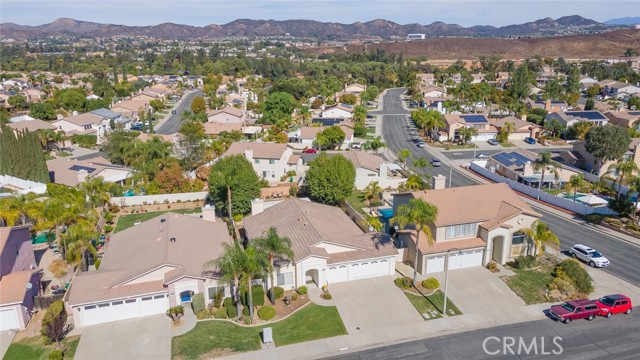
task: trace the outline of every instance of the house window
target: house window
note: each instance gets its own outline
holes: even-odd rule
[[[224,286],[219,286],[217,287],[209,287],[207,290],[209,299],[214,299],[217,292],[221,291],[224,295],[224,290],[225,290]]]
[[[446,227],[446,231],[445,238],[450,239],[464,237],[473,236],[477,234],[477,227],[476,223],[467,223],[469,224],[464,224],[449,226]]]
[[[275,164],[275,160],[271,159],[270,158],[269,163],[270,165],[274,165]]]
[[[115,301],[117,302],[112,302],[113,307],[114,306],[123,304],[123,301]]]
[[[525,234],[521,232],[517,232],[512,235],[512,245],[520,245],[524,244],[525,236]]]
[[[165,297],[165,295],[158,295],[154,296],[154,299],[160,299]]]
[[[140,300],[145,301],[153,300],[152,299],[152,297],[144,297]]]
[[[133,303],[137,302],[137,299],[129,299],[125,300],[125,303],[130,304],[128,303]]]
[[[260,159],[254,159],[254,164],[260,164]]]
[[[277,274],[277,282],[278,286],[288,285],[293,283],[293,272],[285,272],[287,273],[283,273]]]
[[[84,130],[88,130],[91,129],[92,126],[89,124],[90,125],[85,125],[83,126]]]
[[[86,306],[85,305],[84,310],[89,310],[94,309],[97,307],[94,305],[89,305],[91,306]]]
[[[100,303],[102,304],[98,304],[99,309],[100,308],[109,307],[110,305],[110,303]]]

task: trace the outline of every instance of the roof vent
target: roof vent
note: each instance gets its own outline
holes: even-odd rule
[[[173,238],[170,238],[170,241],[175,243],[176,242],[176,238],[175,237],[171,237]]]
[[[162,223],[166,222],[166,219],[165,218],[161,218],[160,221]]]

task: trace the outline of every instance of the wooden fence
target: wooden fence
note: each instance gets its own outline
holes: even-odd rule
[[[54,302],[58,300],[61,300],[64,296],[64,294],[57,294],[59,295],[54,295],[38,296],[34,297],[34,303],[36,308],[40,310],[45,310]]]

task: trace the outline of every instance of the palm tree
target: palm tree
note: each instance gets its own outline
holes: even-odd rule
[[[110,202],[111,198],[109,191],[112,185],[109,183],[105,182],[102,176],[89,179],[84,182],[79,184],[79,189],[85,194],[87,201],[87,205],[94,208],[101,207]]]
[[[380,231],[383,229],[384,225],[380,220],[381,219],[377,216],[369,215],[364,221],[363,219],[363,224],[370,227],[371,228],[375,231]]]
[[[368,141],[363,144],[363,149],[366,150],[371,150],[376,154],[377,154],[379,149],[386,147],[386,145],[382,140],[380,136],[379,136],[377,137],[376,137],[372,140]]]
[[[364,198],[368,205],[371,206],[371,203],[376,202],[380,199],[380,194],[383,190],[379,185],[378,181],[373,181],[368,184],[364,189]]]
[[[575,203],[576,201],[576,197],[577,191],[583,187],[585,183],[584,176],[582,173],[579,173],[575,175],[572,175],[567,183],[565,184],[564,189],[567,191],[573,191],[573,199]]]
[[[0,200],[0,217],[7,226],[15,226],[19,220],[20,225],[25,225],[32,224],[39,228],[44,219],[43,215],[44,207],[44,203],[36,199],[35,194],[30,193],[25,195],[19,195]]]
[[[252,293],[253,279],[262,275],[265,269],[269,268],[269,264],[266,257],[262,254],[253,246],[249,246],[244,251],[243,275],[242,276],[247,287],[248,297],[249,317],[253,319],[253,298]]]
[[[472,138],[478,134],[478,129],[477,129],[473,127],[464,127],[459,129],[459,134],[461,137],[463,141],[463,145],[470,141]]]
[[[434,134],[437,134],[438,130],[446,127],[446,121],[444,117],[441,113],[436,110],[428,110],[425,115],[423,122],[423,126],[429,130],[429,134],[432,141],[435,141]]]
[[[437,219],[438,211],[436,206],[420,199],[412,198],[409,202],[398,207],[395,216],[389,220],[391,224],[396,224],[403,228],[409,225],[413,225],[416,231],[416,237],[413,281],[416,282],[417,278],[417,272],[420,237],[420,233],[424,232],[430,245],[433,245],[434,241],[429,224],[431,224]]]
[[[397,154],[397,156],[403,167],[404,168],[406,169],[406,163],[407,159],[411,156],[411,154],[410,150],[405,148],[405,149],[400,150]]]
[[[211,176],[215,176],[219,178],[226,188],[227,190],[227,199],[228,213],[229,221],[232,226],[234,230],[235,239],[239,239],[239,234],[234,222],[233,218],[232,207],[232,189],[238,185],[238,178],[235,167],[232,167],[228,173],[224,173],[220,171],[214,172],[211,173]]]
[[[267,255],[268,263],[267,271],[269,272],[270,287],[269,296],[271,303],[275,304],[274,286],[275,286],[274,278],[273,274],[274,270],[274,263],[276,258],[285,258],[289,260],[293,260],[294,256],[291,246],[291,240],[287,237],[281,237],[277,234],[277,230],[273,227],[270,227],[267,231],[265,237],[259,238],[252,241],[261,252]]]
[[[204,264],[203,269],[204,271],[213,270],[219,273],[221,282],[229,285],[233,292],[232,295],[236,308],[238,317],[241,313],[240,286],[240,281],[245,268],[246,258],[246,252],[237,244],[229,245],[231,244],[223,243],[224,251],[221,256]]]
[[[419,157],[421,158],[415,158],[413,161],[413,165],[418,168],[423,169],[426,167],[427,167],[431,164],[423,157]]]
[[[66,258],[68,262],[72,262],[80,265],[83,270],[88,268],[88,253],[95,255],[97,251],[93,244],[93,240],[98,238],[97,225],[97,214],[93,211],[87,214],[77,217],[74,223],[69,226],[63,235],[64,239],[67,244]]]
[[[633,175],[629,178],[628,178],[627,182],[629,186],[629,190],[636,193],[635,208],[636,209],[633,213],[637,213],[637,210],[638,204],[640,200],[640,176]]]
[[[513,122],[505,122],[500,131],[502,135],[504,142],[508,141],[509,135],[511,133],[515,130],[515,126]]]
[[[621,159],[616,164],[612,165],[613,169],[618,175],[617,183],[618,183],[617,197],[620,197],[621,188],[624,182],[625,176],[631,176],[634,172],[638,172],[639,168],[633,159],[629,159],[625,160]]]
[[[535,171],[541,171],[541,179],[539,185],[539,190],[541,190],[545,175],[546,171],[549,171],[554,174],[555,179],[559,179],[559,174],[557,169],[560,165],[551,159],[551,153],[547,152],[543,152],[545,153],[540,153],[538,158],[533,162],[532,166]]]
[[[301,121],[304,126],[308,126],[309,124],[309,120],[311,120],[312,114],[307,106],[302,106],[299,111],[298,115]]]
[[[545,223],[539,220],[537,220],[532,223],[531,227],[522,229],[521,230],[529,240],[533,242],[535,255],[537,256],[541,255],[541,251],[545,244],[551,243],[557,246],[561,245],[557,237],[548,227]]]

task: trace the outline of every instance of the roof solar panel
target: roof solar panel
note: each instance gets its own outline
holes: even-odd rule
[[[69,170],[75,171],[79,171],[84,170],[91,174],[93,172],[97,169],[95,168],[78,165],[74,165],[70,167]]]
[[[566,115],[573,116],[586,119],[589,120],[606,120],[607,118],[603,116],[600,112],[596,111],[576,111],[574,112],[565,112]]]
[[[510,155],[515,160],[511,160],[519,165],[523,165],[527,162],[532,161],[529,158],[519,153],[515,152],[511,152]]]
[[[631,115],[637,116],[640,115],[640,111],[629,111],[631,112],[627,112]]]
[[[494,159],[499,162],[507,166],[512,166],[513,164],[510,160],[508,156],[504,153],[501,153],[494,155]]]
[[[471,123],[479,123],[488,122],[488,120],[482,115],[461,115],[460,117],[466,121],[464,122]]]

